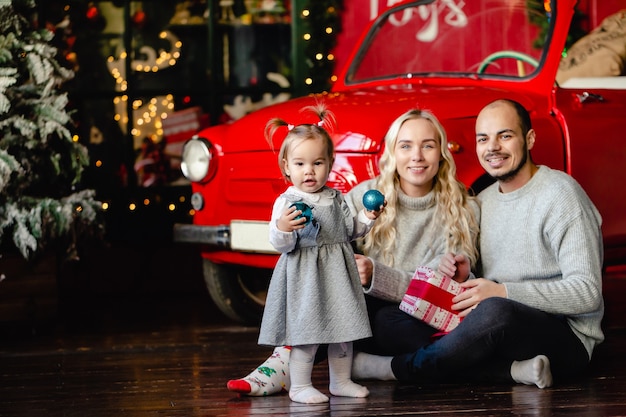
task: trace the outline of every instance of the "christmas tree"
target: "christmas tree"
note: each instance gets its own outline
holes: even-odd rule
[[[73,77],[74,72],[61,66],[55,58],[56,50],[50,43],[54,34],[46,29],[36,28],[35,0],[0,0],[0,251],[16,249],[27,260],[33,259],[45,249],[53,246],[66,248],[69,256],[75,256],[76,244],[80,238],[101,231],[100,211],[101,203],[95,200],[95,190],[81,188],[81,174],[89,162],[87,151],[72,132],[74,124],[69,111],[67,94],[60,91],[63,83]]]

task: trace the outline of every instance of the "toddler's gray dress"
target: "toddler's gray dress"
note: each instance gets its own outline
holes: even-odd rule
[[[360,236],[354,236],[354,218],[339,191],[330,189],[335,193],[333,204],[326,206],[312,205],[313,221],[303,229],[296,231],[298,238],[296,248],[291,252],[281,254],[273,273],[270,283],[260,331],[259,344],[273,346],[342,343],[366,338],[372,336],[363,292],[352,248],[350,242]],[[302,196],[290,194],[288,190],[283,196],[291,202],[302,201]],[[305,199],[305,203],[313,205]]]

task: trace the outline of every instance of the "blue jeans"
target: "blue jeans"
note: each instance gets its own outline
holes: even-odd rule
[[[554,381],[570,378],[579,375],[587,368],[590,358],[584,346],[568,325],[564,317],[548,313],[505,298],[494,297],[482,301],[453,331],[442,337],[417,349],[411,353],[394,356],[392,360],[392,369],[397,380],[410,382],[429,381],[472,381],[511,382],[510,368],[514,360],[526,360],[542,354],[549,358]],[[417,320],[396,308],[396,311],[388,310],[389,320]],[[412,337],[404,331],[402,337]]]

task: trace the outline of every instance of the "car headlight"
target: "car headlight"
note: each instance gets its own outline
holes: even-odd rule
[[[182,152],[181,171],[186,178],[193,182],[207,182],[212,178],[216,171],[217,161],[215,158],[214,148],[209,141],[200,137],[194,136],[184,144]]]

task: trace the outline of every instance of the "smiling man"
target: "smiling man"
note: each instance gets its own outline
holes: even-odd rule
[[[512,191],[522,186],[529,181],[538,168],[532,161],[529,153],[535,142],[535,132],[531,127],[531,123],[528,113],[518,102],[499,100],[485,107],[478,116],[476,124],[476,151],[480,163],[487,173],[499,182],[501,191],[505,192]]]

